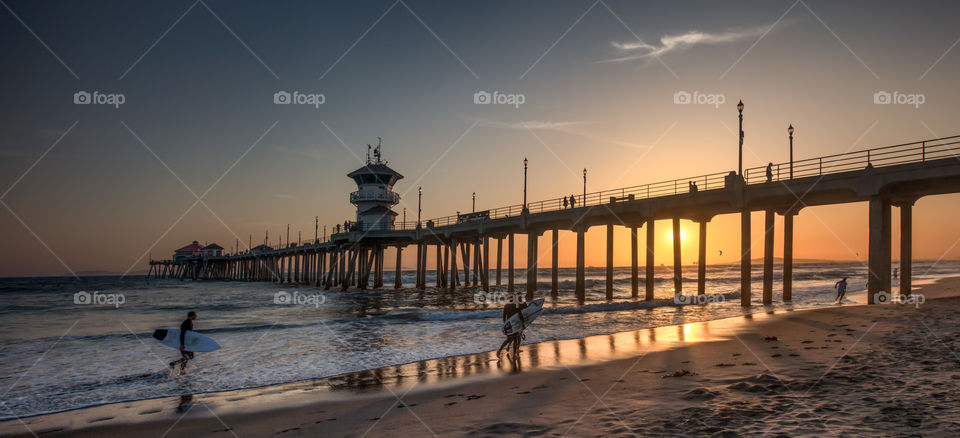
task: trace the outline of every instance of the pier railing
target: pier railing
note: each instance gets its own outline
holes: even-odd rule
[[[960,159],[960,136],[947,137],[882,147],[871,149],[793,161],[793,175],[790,174],[790,162],[776,163],[771,166],[770,182],[777,182],[785,180],[867,169],[868,165],[872,167],[878,167],[921,162],[946,158]],[[767,166],[746,169],[744,175],[747,184],[768,183]]]
[[[960,159],[960,135],[881,147],[865,150],[794,161],[792,178],[799,178],[824,175],[866,169],[868,165],[878,167],[921,162],[946,158]],[[570,196],[528,203],[529,213],[538,213],[590,206],[606,205],[627,201],[682,194],[697,191],[720,189],[725,187],[725,178],[730,171],[710,174],[583,194],[573,194],[575,202],[571,207]],[[523,204],[516,204],[490,210],[489,220],[521,215]],[[745,169],[744,178],[747,184],[767,183],[766,166],[752,168]],[[790,180],[790,162],[773,164],[771,182]],[[431,221],[433,226],[444,226],[456,224],[458,220],[457,214],[431,219],[422,223],[424,227]]]

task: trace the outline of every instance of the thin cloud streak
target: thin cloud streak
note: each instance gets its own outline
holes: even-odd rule
[[[769,30],[774,23],[751,28],[715,33],[693,30],[681,34],[665,35],[661,37],[658,44],[651,44],[640,40],[624,42],[612,41],[611,44],[621,56],[604,60],[599,62],[623,62],[635,60],[643,60],[656,57],[662,57],[670,53],[685,50],[698,45],[718,45],[738,42],[759,37]]]
[[[587,121],[561,121],[561,122],[538,120],[520,121],[511,122],[480,119],[475,119],[479,127],[519,130],[533,130],[558,132],[577,136],[591,140],[635,149],[647,149],[649,146],[629,142],[595,134],[584,128],[586,126],[596,122]]]

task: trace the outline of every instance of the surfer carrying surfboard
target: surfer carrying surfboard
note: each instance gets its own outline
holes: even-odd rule
[[[179,349],[181,354],[181,358],[170,363],[171,368],[175,367],[179,362],[180,366],[180,372],[183,372],[187,366],[188,361],[194,358],[194,352],[185,350],[185,341],[186,331],[193,331],[193,322],[198,316],[195,311],[189,311],[187,318],[182,323],[180,327],[179,340]]]
[[[503,308],[503,321],[505,322],[514,315],[519,315],[520,321],[525,324],[525,319],[522,311],[527,307],[527,303],[523,302],[517,293]],[[521,330],[517,332],[507,335],[505,340],[501,345],[497,352],[498,359],[503,349],[512,343],[512,347],[513,353],[511,357],[514,360],[519,359],[519,348],[523,335]]]

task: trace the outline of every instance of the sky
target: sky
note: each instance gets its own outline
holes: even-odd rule
[[[347,196],[356,186],[344,175],[362,165],[367,145],[382,137],[384,159],[405,177],[396,186],[409,221],[416,220],[417,187],[423,187],[423,219],[470,210],[472,193],[477,192],[477,210],[522,203],[524,157],[529,160],[528,198],[532,201],[582,192],[582,169],[588,169],[588,192],[737,169],[737,100],[744,101],[745,168],[788,160],[787,125],[793,123],[795,158],[801,159],[958,134],[956,114],[960,111],[958,2],[814,1],[481,1],[246,2],[217,0],[153,2],[39,2],[4,0],[0,6],[1,80],[0,127],[0,276],[58,275],[89,270],[138,271],[194,240],[219,243],[231,252],[238,240],[276,243],[289,223],[294,237],[313,238],[315,218],[329,229],[356,214]],[[860,203],[803,209],[796,220],[795,258],[866,260],[867,206]],[[922,198],[914,207],[915,259],[960,258],[957,194]],[[739,246],[739,218],[718,216],[708,226],[708,263],[734,263]],[[603,228],[588,232],[587,265],[603,265]],[[670,265],[669,222],[657,223],[657,258]],[[696,224],[684,221],[683,261],[690,264],[696,255]],[[616,265],[629,264],[629,230],[616,229]],[[560,238],[561,266],[574,265],[575,236],[564,230]],[[275,93],[287,91],[315,104],[274,104]],[[876,92],[890,92],[915,104],[875,104]],[[753,218],[755,257],[762,251],[762,212]],[[505,103],[476,104],[477,92],[485,92]],[[894,208],[894,255],[898,254],[899,222]],[[80,91],[103,103],[75,104]],[[676,103],[676,93],[689,93],[697,103]],[[549,253],[549,239],[540,243],[544,259]],[[519,238],[517,255],[522,261],[525,246]],[[777,229],[777,257],[783,239]]]

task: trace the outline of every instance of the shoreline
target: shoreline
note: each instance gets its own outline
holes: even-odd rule
[[[447,357],[324,378],[235,390],[112,403],[0,422],[0,435],[42,433],[96,436],[123,435],[134,429],[150,430],[175,423],[183,427],[229,419],[242,422],[244,418],[270,416],[275,413],[309,410],[318,406],[351,406],[364,402],[400,402],[393,396],[402,393],[411,398],[440,393],[446,390],[489,386],[491,380],[500,384],[519,378],[542,378],[546,375],[609,367],[639,357],[671,356],[685,350],[707,350],[711,345],[743,341],[739,338],[808,314],[848,313],[853,309],[870,309],[861,303],[836,307],[793,309],[745,314],[737,317],[563,340],[524,345],[520,367],[515,368],[507,362],[496,368],[492,352]],[[960,278],[948,278],[919,287],[918,293],[926,294],[928,299],[955,296],[959,294]],[[207,409],[192,411],[199,404]],[[941,293],[944,285],[953,291]],[[546,352],[551,349],[555,352],[552,359]]]

